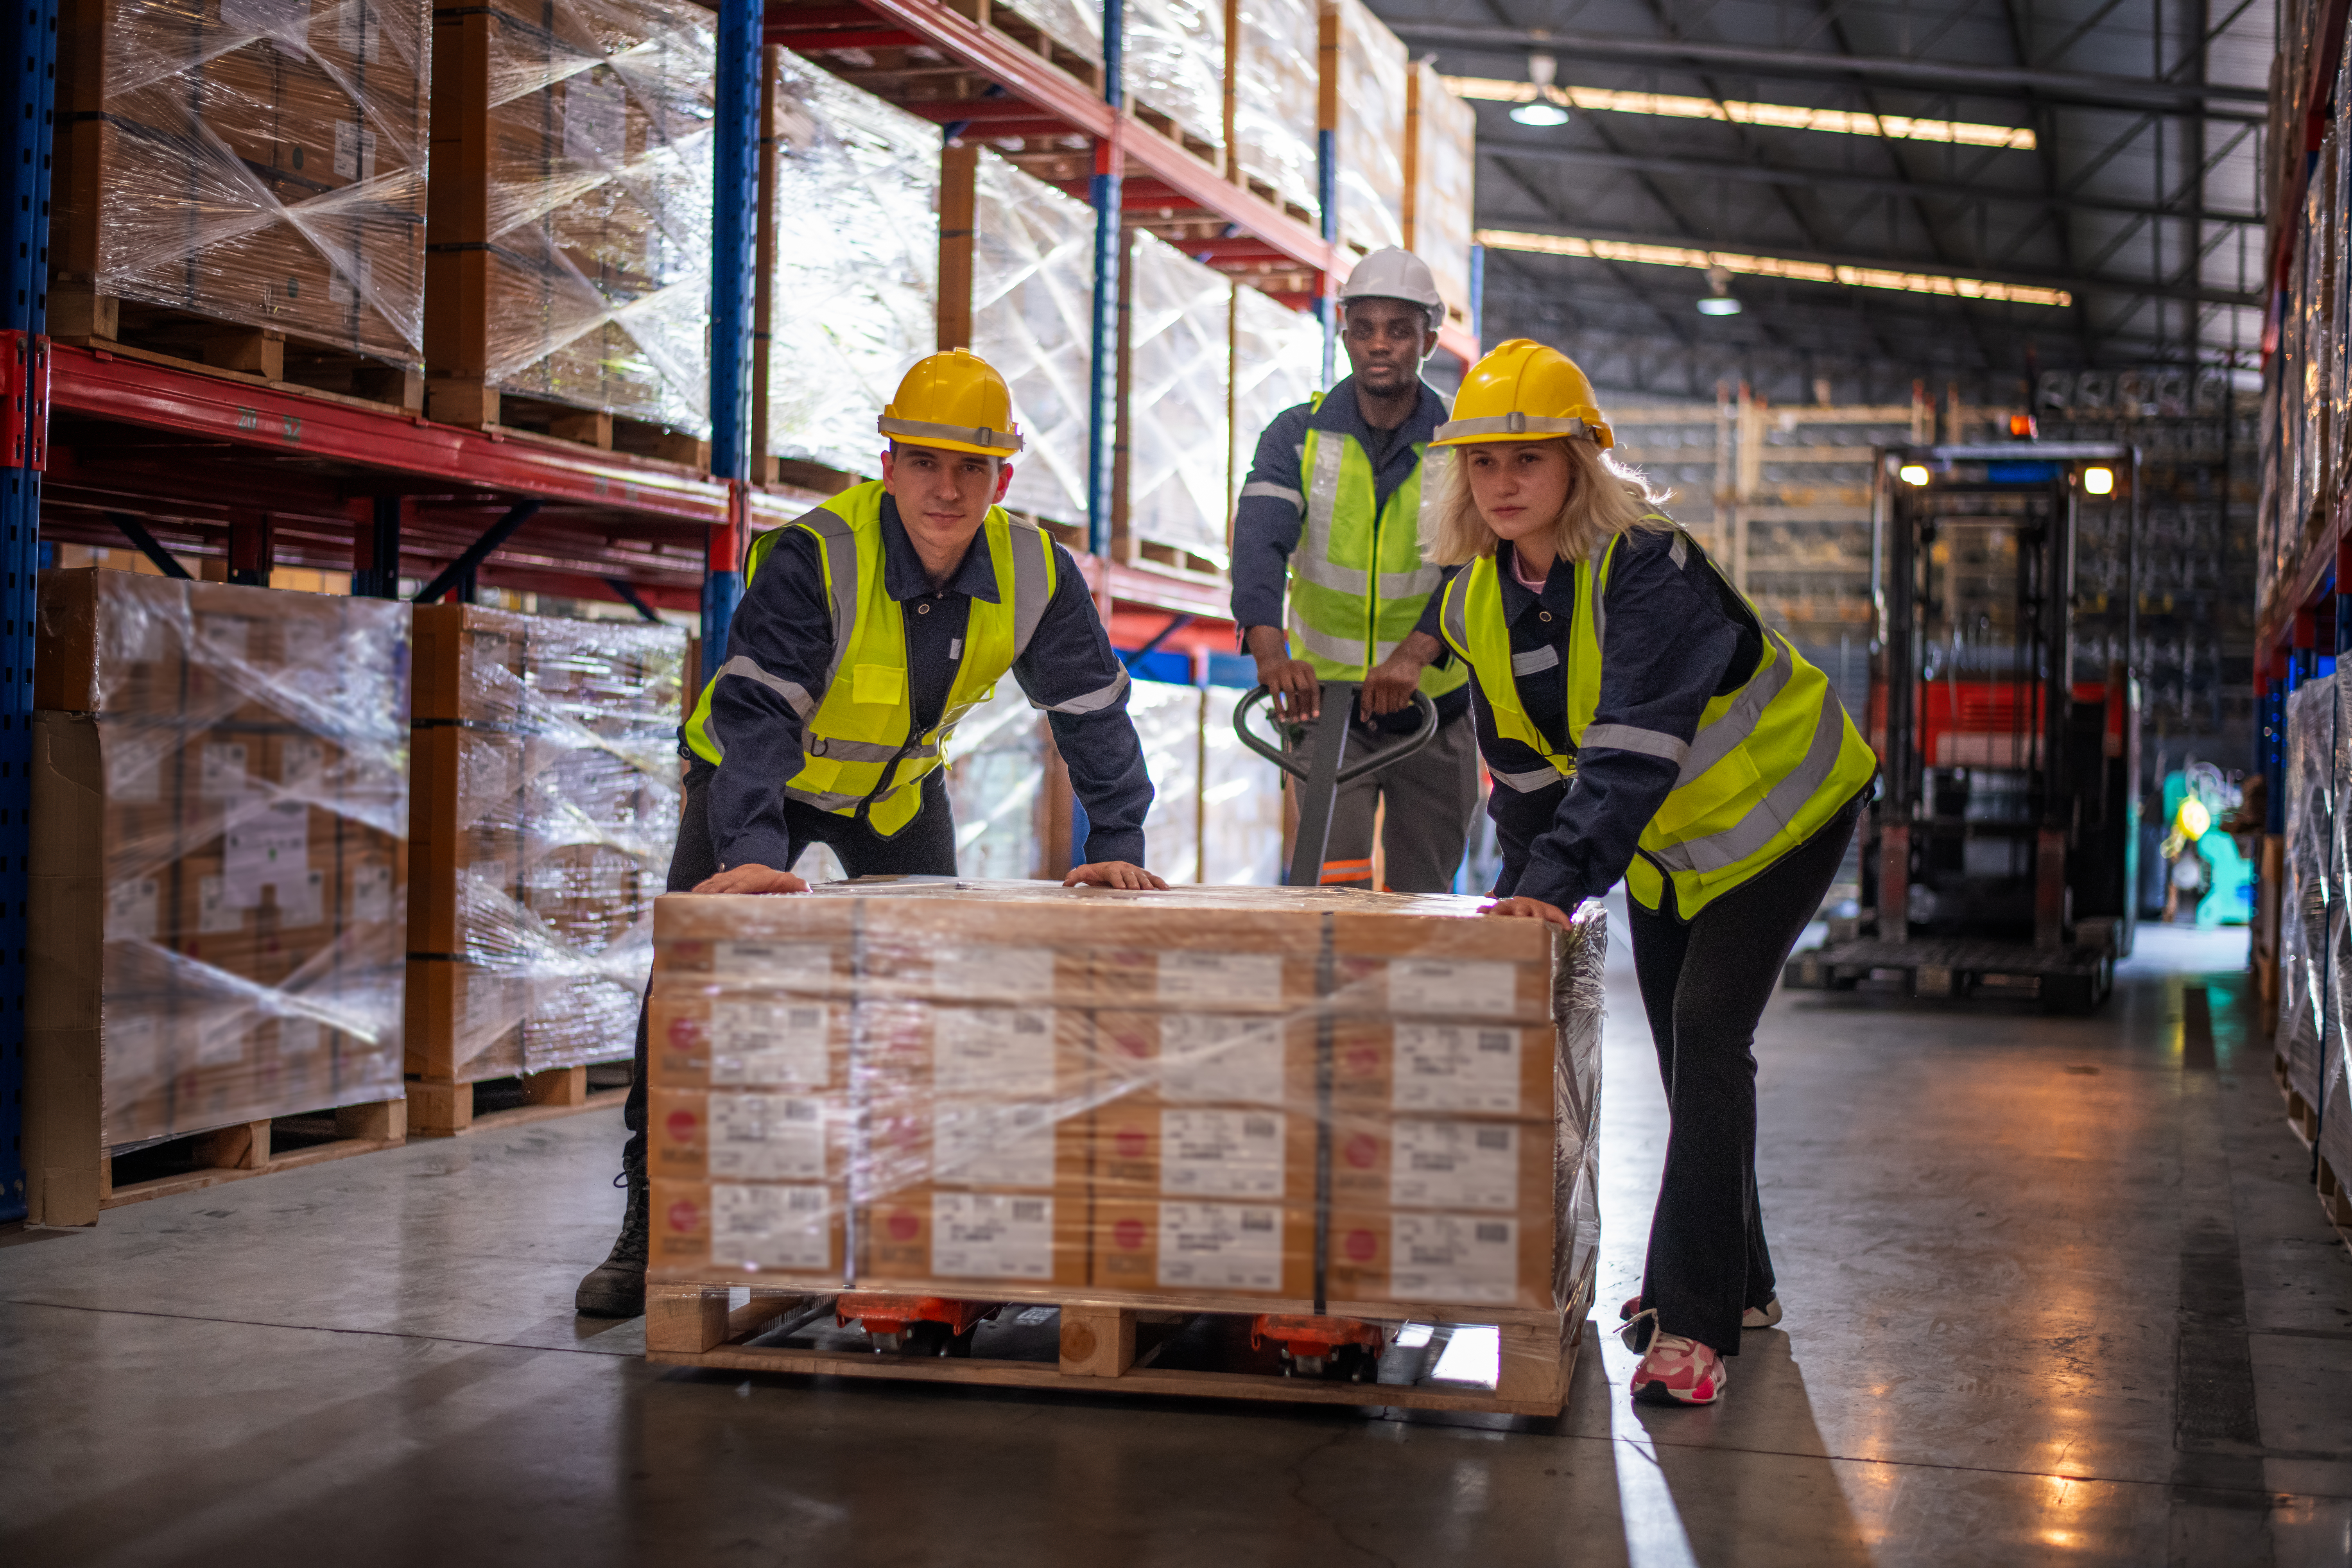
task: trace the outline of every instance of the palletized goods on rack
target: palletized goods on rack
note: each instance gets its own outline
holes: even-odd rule
[[[957,724],[949,763],[947,788],[956,829],[958,871],[963,876],[987,879],[1020,879],[1043,875],[1040,813],[1046,781],[1048,741],[1045,718],[1030,702],[1013,678],[1000,679],[993,697],[974,708]]]
[[[1338,238],[1359,255],[1402,243],[1405,193],[1403,157],[1410,67],[1406,48],[1361,0],[1323,0],[1320,25],[1321,78],[1319,127],[1333,133]]]
[[[1134,233],[1121,285],[1127,297],[1123,404],[1130,412],[1123,434],[1126,465],[1127,531],[1135,540],[1181,550],[1216,569],[1228,560],[1227,524],[1234,490],[1227,469],[1232,444],[1229,376],[1234,285],[1225,276],[1194,261],[1154,236]]]
[[[1278,1313],[1491,1323],[1553,1347],[1543,1394],[1491,1395],[1557,1405],[1598,1233],[1596,1146],[1601,915],[1588,906],[1571,931],[1475,917],[1475,900],[1250,889],[1139,895],[921,881],[834,888],[806,900],[663,899],[651,1021],[655,1321],[648,1343],[658,1358],[693,1362],[728,1336],[680,1345],[711,1321],[693,1300],[732,1286],[824,1296],[856,1290],[1061,1304],[1066,1360],[1072,1310]],[[1386,1385],[1355,1403],[1410,1403]]]
[[[268,1167],[270,1119],[333,1107],[375,1144],[400,1137],[399,1110],[359,1112],[401,1098],[402,956],[406,900],[408,610],[400,605],[91,570],[44,574],[38,645],[33,851],[26,1122],[34,1215],[50,1224],[89,1224],[111,1191],[108,1155],[193,1134],[237,1128],[236,1168]]]
[[[1025,173],[992,152],[982,151],[977,161],[971,294],[972,350],[1005,376],[1025,442],[1004,504],[1057,521],[1082,523],[1087,519],[1096,216],[1091,207]]]
[[[1226,14],[1227,65],[1224,75],[1228,113],[1226,138],[1233,174],[1267,198],[1319,222],[1320,202],[1315,110],[1319,87],[1318,0],[1228,0]]]
[[[1147,866],[1171,883],[1191,883],[1200,880],[1202,837],[1202,759],[1203,689],[1196,686],[1153,681],[1134,681],[1129,689],[1128,706],[1155,795],[1144,826]]]
[[[1125,0],[1124,65],[1127,93],[1143,117],[1162,120],[1169,133],[1213,163],[1220,162],[1223,148],[1223,74],[1226,59],[1224,0]]]
[[[1200,839],[1201,880],[1206,884],[1268,887],[1280,886],[1284,874],[1284,777],[1269,763],[1243,745],[1234,730],[1234,715],[1242,693],[1232,687],[1204,688],[1200,795],[1202,806]]]
[[[1279,414],[1307,400],[1323,386],[1323,324],[1311,315],[1286,308],[1255,288],[1236,287],[1234,296],[1233,411],[1234,458],[1232,478],[1235,496],[1245,481],[1262,434]]]
[[[1424,60],[1411,66],[1403,174],[1402,243],[1430,265],[1450,320],[1458,327],[1471,326],[1476,118],[1471,104],[1452,95],[1433,65]]]

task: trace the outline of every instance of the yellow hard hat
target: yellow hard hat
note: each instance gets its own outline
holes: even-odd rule
[[[1437,427],[1432,446],[1463,446],[1501,441],[1536,441],[1589,435],[1602,449],[1613,446],[1613,434],[1598,408],[1591,383],[1580,367],[1561,353],[1527,339],[1512,339],[1487,353],[1467,374],[1454,404],[1452,419]]]
[[[877,420],[877,429],[887,437],[923,447],[995,457],[1009,457],[1024,449],[1024,439],[1012,419],[1008,384],[993,367],[967,350],[960,348],[919,360],[903,377],[895,397]]]

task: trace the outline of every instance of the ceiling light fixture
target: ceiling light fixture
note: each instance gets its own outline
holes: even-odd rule
[[[1783,129],[2025,151],[2037,148],[2032,129],[1873,113],[1553,84],[1549,69],[1538,81],[1456,77],[1442,79],[1457,98],[1513,103],[1559,115],[1558,119],[1531,119],[1516,109],[1510,117],[1525,124],[1559,124],[1567,119],[1563,106],[1581,110],[1700,120]],[[1545,56],[1543,66],[1554,66],[1552,57]]]
[[[2106,496],[2113,492],[2115,486],[2115,476],[2112,469],[2103,467],[2092,467],[2084,470],[2083,476],[2084,489],[2089,494],[2095,496]]]
[[[2069,290],[1967,278],[1770,258],[1634,242],[1586,238],[1576,236],[1482,229],[1474,236],[1477,243],[1488,248],[1706,270],[1717,268],[1732,273],[1981,300],[2056,307],[2070,307],[2074,298]]]
[[[1698,300],[1696,307],[1700,313],[1715,317],[1738,315],[1743,308],[1741,302],[1729,294],[1730,273],[1723,267],[1714,266],[1706,268],[1711,295]]]
[[[1558,100],[1559,95],[1553,85],[1557,66],[1556,59],[1551,55],[1537,53],[1528,57],[1528,82],[1510,86],[1528,89],[1526,98],[1509,111],[1509,116],[1516,123],[1538,127],[1555,127],[1568,123],[1571,117]]]
[[[1904,464],[1898,470],[1898,477],[1904,483],[1917,488],[1924,488],[1928,484],[1931,477],[1929,470],[1924,464]]]

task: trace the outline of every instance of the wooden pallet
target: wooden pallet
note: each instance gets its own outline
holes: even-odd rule
[[[2102,1004],[2112,990],[2114,955],[2106,950],[2074,947],[2048,950],[2019,944],[1962,940],[1883,941],[1863,935],[1792,954],[1784,966],[1782,983],[1787,989],[1853,990],[1870,979],[1895,979],[1907,995],[1927,998],[1998,997],[2039,1002],[2049,1011],[2090,1012]]]
[[[1132,104],[1131,113],[1136,121],[1172,142],[1201,161],[1222,178],[1226,172],[1226,150],[1215,141],[1194,132],[1163,112],[1141,102]]]
[[[405,1101],[397,1100],[336,1108],[331,1113],[336,1137],[277,1154],[271,1147],[276,1131],[310,1131],[308,1117],[284,1117],[233,1125],[183,1140],[204,1169],[115,1186],[111,1158],[100,1161],[100,1206],[101,1210],[403,1145],[406,1137]]]
[[[1183,546],[1161,543],[1145,539],[1137,539],[1133,544],[1133,559],[1147,561],[1172,570],[1219,580],[1223,577],[1223,567]]]
[[[373,412],[416,413],[423,409],[425,381],[421,367],[404,367],[284,332],[85,292],[53,295],[52,321],[54,340],[119,358],[194,372],[220,379],[362,406]]]
[[[2316,1173],[2316,1191],[2322,1212],[2348,1251],[2352,1251],[2352,1192],[2315,1147],[2319,1128],[2315,1109],[2292,1085],[2287,1061],[2283,1055],[2273,1054],[2273,1070],[2285,1105],[2287,1124],[2305,1149],[2313,1152]]]
[[[981,1325],[967,1357],[876,1353],[856,1331],[835,1327],[832,1298],[713,1284],[653,1282],[647,1287],[646,1358],[654,1363],[723,1370],[1059,1390],[1085,1394],[1143,1394],[1557,1416],[1565,1406],[1591,1300],[1593,1276],[1589,1268],[1567,1310],[1546,1313],[1509,1312],[1499,1325],[1463,1322],[1464,1310],[1381,1306],[1382,1322],[1429,1326],[1428,1342],[1410,1348],[1391,1342],[1381,1356],[1377,1383],[1284,1376],[1273,1347],[1249,1348],[1250,1306],[1225,1302],[1214,1312],[1173,1297],[1154,1304],[1066,1299],[1049,1303],[1008,1303],[995,1322]],[[1497,1336],[1495,1385],[1432,1382],[1431,1374],[1451,1338],[1473,1328]]]
[[[1294,221],[1319,233],[1319,220],[1310,209],[1290,199],[1269,182],[1250,173],[1236,163],[1231,176],[1253,195],[1281,211]]]
[[[480,1084],[412,1078],[407,1082],[410,1135],[417,1137],[453,1137],[482,1130],[499,1130],[535,1121],[620,1105],[626,1100],[628,1089],[591,1089],[585,1065],[520,1075],[526,1102],[520,1106],[476,1113],[476,1091]]]
[[[530,437],[679,464],[699,474],[709,472],[710,446],[708,439],[648,422],[513,393],[462,378],[436,376],[428,383],[432,419],[483,429],[502,435]]]
[[[1002,37],[1037,56],[1091,89],[1100,91],[1103,65],[1099,58],[1090,51],[1051,36],[1026,19],[985,0],[973,0],[956,7],[961,10],[978,10],[977,19]]]

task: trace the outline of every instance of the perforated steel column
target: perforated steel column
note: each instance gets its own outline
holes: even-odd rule
[[[710,341],[710,408],[713,470],[731,488],[730,521],[714,532],[701,604],[703,677],[706,680],[724,659],[728,631],[741,588],[742,520],[755,432],[750,429],[752,384],[753,318],[757,294],[759,163],[763,6],[761,0],[720,0],[717,45],[717,107],[714,132],[714,213]]]
[[[1119,267],[1123,247],[1121,194],[1124,151],[1121,125],[1115,117],[1109,136],[1097,142],[1088,197],[1097,216],[1090,371],[1088,482],[1089,550],[1099,559],[1108,559],[1111,549],[1115,503],[1115,451],[1119,416],[1118,384]],[[1104,6],[1104,97],[1116,112],[1123,106],[1123,5],[1114,2]]]

